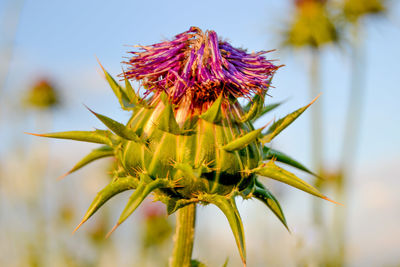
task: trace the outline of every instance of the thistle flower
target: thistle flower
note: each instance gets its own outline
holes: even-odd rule
[[[54,87],[48,79],[43,78],[39,80],[31,87],[26,96],[24,100],[25,104],[31,107],[39,109],[47,109],[52,108],[60,104],[58,93]]]
[[[172,104],[187,107],[191,113],[199,114],[219,97],[221,93],[226,97],[236,97],[248,96],[252,93],[261,94],[268,89],[271,78],[277,67],[263,57],[264,51],[248,55],[245,51],[233,47],[227,42],[219,41],[216,33],[212,31],[204,33],[198,28],[192,26],[188,31],[177,35],[174,40],[160,43],[149,46],[141,46],[141,52],[130,52],[134,55],[127,63],[129,67],[126,73],[126,78],[142,81],[143,86],[148,89],[147,93],[154,92],[156,100],[161,93],[165,92]]]
[[[220,40],[214,31],[203,32],[194,26],[187,31],[177,35],[171,40],[147,46],[140,46],[138,51],[131,52],[132,56],[126,63],[128,67],[121,76],[125,81],[125,87],[120,86],[103,68],[106,78],[124,110],[132,112],[130,120],[125,124],[91,111],[109,130],[75,131],[45,134],[39,136],[99,143],[104,146],[94,150],[73,167],[69,174],[97,159],[105,157],[115,157],[117,162],[113,180],[97,195],[78,227],[87,220],[110,198],[125,190],[134,190],[116,225],[117,227],[130,216],[148,195],[153,194],[155,199],[166,204],[168,214],[198,204],[215,204],[226,216],[232,229],[243,263],[246,257],[243,225],[234,200],[238,195],[246,199],[255,198],[265,203],[287,228],[286,221],[278,201],[273,195],[258,179],[264,176],[277,180],[324,199],[328,199],[312,186],[275,164],[279,161],[310,173],[308,169],[287,155],[265,146],[309,107],[311,103],[275,122],[265,131],[266,126],[254,130],[253,122],[280,104],[264,105],[265,95],[270,87],[272,76],[279,67],[263,56],[267,52],[248,53],[244,50],[232,47],[228,42]],[[145,91],[143,99],[132,89],[129,79],[137,80]],[[243,106],[238,102],[238,98],[248,99],[248,104]]]
[[[330,18],[330,16],[326,8],[326,0],[293,0],[296,7],[294,19],[293,20],[286,31],[285,36],[284,44],[290,46],[298,47],[309,46],[314,48],[318,48],[326,44],[338,41],[338,34],[336,29]]]

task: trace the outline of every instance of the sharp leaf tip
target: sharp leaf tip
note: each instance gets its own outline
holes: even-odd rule
[[[68,172],[62,175],[57,178],[57,181],[61,181],[62,180],[71,173],[69,170]]]
[[[107,240],[113,232],[119,227],[120,223],[118,223],[107,233],[106,238]]]
[[[86,220],[84,218],[73,231],[72,234],[74,234],[83,224],[84,222],[85,224]]]
[[[308,106],[312,105],[318,98],[319,100],[319,98],[322,94],[322,92],[320,93],[312,100]]]
[[[34,136],[45,137],[45,134],[39,134],[27,132],[24,132],[24,134],[26,134]]]
[[[324,199],[335,204],[342,206],[344,206],[344,204],[337,202],[325,196],[322,198]]]

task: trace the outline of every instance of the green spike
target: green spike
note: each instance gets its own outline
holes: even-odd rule
[[[190,263],[190,267],[206,267],[208,266],[203,263],[195,259],[192,259]]]
[[[131,177],[125,177],[123,178],[119,178],[109,184],[103,189],[98,193],[92,202],[79,225],[75,228],[74,232],[80,228],[80,226],[88,220],[102,205],[115,195],[124,191],[136,188],[138,183],[138,180]]]
[[[270,178],[287,184],[306,192],[313,195],[332,202],[336,203],[320,193],[317,189],[302,180],[292,173],[283,169],[278,166],[272,160],[267,163],[262,164],[262,165],[255,169],[251,170],[252,172],[262,176]]]
[[[162,91],[160,95],[160,98],[164,105],[167,105],[169,103],[168,96],[165,91]]]
[[[221,147],[223,149],[230,152],[243,149],[245,147],[256,140],[261,134],[261,131],[265,128],[259,128],[261,129],[254,130],[236,139]]]
[[[227,218],[230,225],[236,241],[239,251],[242,260],[245,265],[246,261],[246,256],[245,243],[244,232],[241,218],[235,204],[225,197],[220,195],[202,194],[199,198],[200,200],[211,203],[217,206],[224,214]]]
[[[257,186],[255,190],[253,193],[254,197],[255,197],[265,204],[278,218],[289,232],[290,232],[289,228],[288,228],[286,220],[283,212],[278,201],[273,195],[270,191],[264,188],[257,188]]]
[[[130,129],[126,126],[108,117],[95,112],[88,108],[90,112],[91,112],[101,121],[112,131],[119,136],[126,139],[136,141],[140,141],[140,139],[136,134],[135,132]]]
[[[173,109],[171,104],[167,101],[165,102],[163,101],[165,105],[165,107],[157,121],[158,121],[157,127],[161,130],[170,133],[178,135],[182,132],[179,127],[177,123],[175,118]],[[162,96],[166,94],[164,93],[163,92]]]
[[[258,113],[256,114],[258,115],[251,120],[253,122],[262,116],[278,107],[285,102],[283,101],[275,103],[268,105],[267,105],[261,109],[262,110]]]
[[[182,172],[187,178],[195,180],[199,178],[195,173],[191,165],[190,165],[186,163],[181,163],[177,162],[174,164],[174,168],[178,170],[182,171]]]
[[[262,110],[265,98],[267,91],[263,91],[263,93],[261,94],[256,94],[251,101],[248,102],[243,108],[243,109],[246,113],[250,111],[254,106],[254,105],[257,101],[261,101],[259,103],[262,105],[256,105],[256,114],[257,114]],[[234,98],[232,98],[233,103],[235,101],[237,100]]]
[[[125,90],[127,95],[130,100],[130,102],[136,106],[136,105],[145,106],[144,104],[145,104],[144,100],[139,97],[134,90],[129,80],[125,77],[124,77],[125,85]],[[125,72],[124,75],[125,76]]]
[[[199,118],[197,115],[193,115],[193,116],[185,120],[182,127],[183,132],[195,133],[196,126]]]
[[[176,210],[177,202],[181,199],[176,198],[172,198],[171,196],[171,198],[167,197],[167,199],[164,203],[166,204],[167,208],[167,214],[170,215],[174,213],[177,209]]]
[[[165,179],[157,179],[149,183],[144,182],[146,181],[141,180],[138,186],[134,192],[131,196],[116,225],[113,230],[117,227],[129,217],[136,209],[149,194],[156,189],[166,187],[170,187],[171,183],[169,180]]]
[[[108,146],[103,146],[101,147],[93,150],[87,155],[83,158],[70,170],[63,176],[70,174],[76,171],[90,163],[98,159],[100,159],[106,157],[114,156],[114,151],[112,147]]]
[[[274,159],[279,162],[281,162],[291,166],[308,173],[317,177],[319,177],[314,173],[312,172],[302,164],[284,153],[265,146],[263,148],[263,159],[264,161]]]
[[[221,109],[223,94],[221,94],[217,99],[211,106],[209,109],[199,116],[202,119],[207,121],[211,123],[217,123],[223,120],[223,115]]]
[[[196,203],[199,201],[196,199],[186,199],[170,198],[167,203],[167,211],[168,215],[170,215],[172,214],[181,208],[182,208],[190,204]]]
[[[105,75],[105,77],[111,88],[118,99],[121,107],[125,110],[131,110],[135,107],[134,103],[135,99],[130,99],[124,90],[114,79],[104,68],[99,62],[100,65]]]
[[[261,140],[262,144],[268,143],[283,130],[299,117],[305,110],[317,100],[319,96],[318,96],[307,105],[291,113],[277,121],[269,128],[267,132]]]
[[[103,144],[112,145],[112,133],[109,131],[100,130],[96,130],[94,131],[70,131],[62,132],[50,133],[42,134],[26,133],[28,134],[36,136],[43,137],[61,139],[66,139],[86,142]]]
[[[245,114],[238,120],[237,121],[238,123],[242,123],[253,120],[253,119],[257,117],[259,112],[263,105],[264,101],[264,97],[260,95],[255,95],[251,102],[249,102],[249,107],[245,110],[248,110],[246,114]]]

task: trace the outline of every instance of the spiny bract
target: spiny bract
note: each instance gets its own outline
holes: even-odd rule
[[[155,199],[165,203],[169,214],[189,204],[215,204],[226,215],[236,240],[242,259],[245,263],[245,246],[242,222],[235,204],[235,197],[255,198],[265,203],[287,228],[285,218],[278,202],[271,192],[258,181],[258,177],[268,177],[290,185],[319,197],[327,199],[313,187],[277,165],[276,161],[290,165],[307,172],[311,172],[289,156],[265,146],[269,142],[306,110],[310,104],[297,110],[272,124],[269,128],[254,129],[253,122],[280,104],[263,105],[273,73],[279,68],[262,56],[263,52],[247,54],[243,49],[233,48],[229,43],[219,40],[214,31],[203,32],[193,26],[186,32],[179,34],[172,40],[148,46],[141,46],[142,52],[133,52],[133,56],[127,63],[129,68],[122,74],[125,79],[125,87],[120,86],[104,69],[105,76],[124,110],[132,112],[130,120],[125,124],[91,111],[109,130],[59,132],[39,136],[66,139],[103,144],[100,148],[94,150],[73,167],[68,173],[76,171],[92,161],[106,157],[115,157],[117,164],[112,181],[98,193],[79,226],[86,221],[110,198],[126,190],[134,190],[118,221],[117,226],[127,219],[151,192]],[[145,91],[143,99],[133,89],[128,79],[139,80]],[[243,106],[237,101],[241,97],[248,99],[248,104]]]

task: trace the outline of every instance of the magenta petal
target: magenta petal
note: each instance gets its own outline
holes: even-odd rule
[[[191,96],[193,102],[191,106],[202,106],[204,102],[212,101],[223,91],[226,96],[231,95],[238,97],[262,93],[269,88],[271,79],[278,67],[273,64],[262,56],[266,51],[248,54],[245,50],[232,47],[229,43],[219,41],[217,34],[213,31],[202,32],[199,28],[192,27],[187,31],[179,34],[172,40],[146,46],[140,46],[139,51],[129,52],[133,55],[127,63],[128,67],[125,74],[127,78],[141,81],[144,86],[155,93],[165,91],[174,104],[178,104],[185,95]]]

